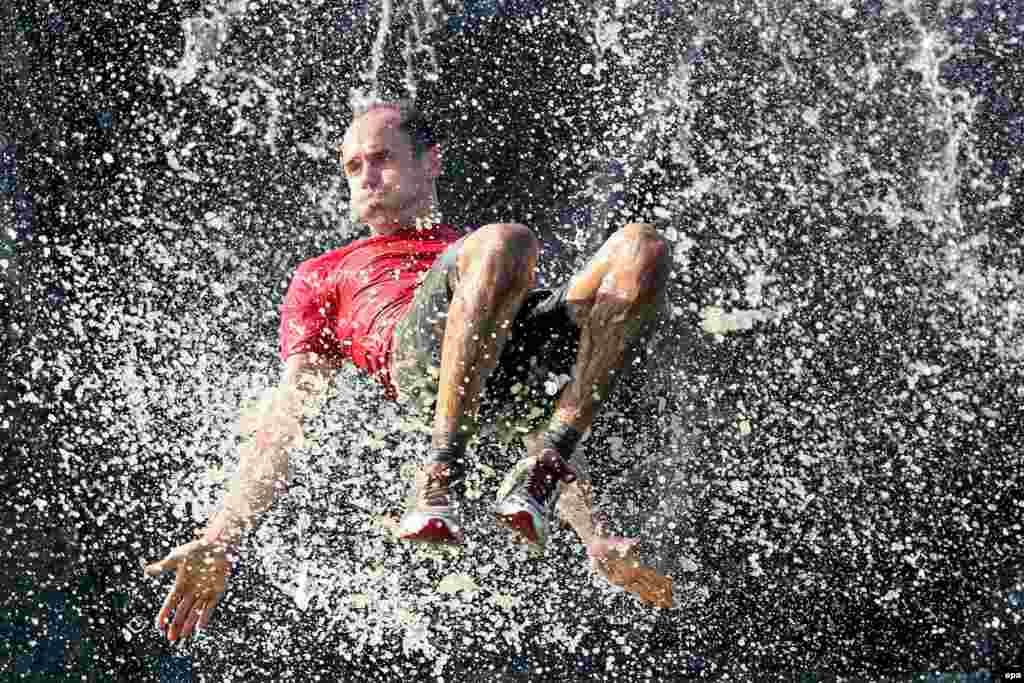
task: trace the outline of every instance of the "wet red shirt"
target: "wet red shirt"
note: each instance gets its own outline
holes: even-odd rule
[[[280,355],[283,360],[296,353],[312,352],[325,356],[339,366],[346,357],[383,384],[390,395],[394,395],[389,369],[394,328],[408,309],[423,272],[428,270],[437,257],[463,234],[451,226],[438,225],[424,230],[408,229],[390,235],[365,238],[304,262],[297,268],[281,308],[280,338]]]

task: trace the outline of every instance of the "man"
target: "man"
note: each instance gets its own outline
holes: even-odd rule
[[[484,388],[490,405],[514,404],[524,395],[543,398],[553,391],[538,388],[533,366],[541,356],[572,375],[558,395],[550,422],[535,435],[527,458],[519,463],[500,488],[495,519],[533,547],[542,549],[547,537],[547,514],[562,484],[561,518],[576,529],[598,571],[620,585],[644,581],[631,554],[636,542],[610,536],[590,511],[589,491],[568,462],[575,446],[590,424],[628,350],[655,315],[669,271],[669,251],[650,225],[629,224],[608,240],[580,273],[555,291],[533,290],[539,243],[527,226],[515,223],[486,225],[468,235],[435,222],[436,182],[442,168],[440,144],[428,122],[407,102],[375,103],[356,114],[340,148],[342,166],[350,188],[353,219],[370,225],[371,235],[299,266],[283,304],[280,335],[285,371],[273,407],[256,431],[255,442],[241,452],[239,480],[197,540],[178,547],[162,560],[145,567],[150,576],[176,569],[176,583],[156,619],[171,641],[205,626],[225,589],[232,555],[241,535],[286,487],[288,450],[302,439],[302,412],[333,370],[349,359],[380,381],[390,396],[426,407],[433,415],[433,434],[427,457],[416,477],[416,499],[393,529],[399,538],[412,542],[461,543],[464,537],[452,504],[465,469],[466,443],[479,427]]]

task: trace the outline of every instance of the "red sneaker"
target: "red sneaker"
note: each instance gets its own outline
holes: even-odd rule
[[[553,449],[546,449],[536,456],[530,456],[520,461],[506,477],[498,491],[498,501],[494,511],[498,523],[508,528],[536,551],[543,551],[548,535],[548,519],[557,499],[558,483],[570,484],[577,479],[576,471]]]
[[[434,463],[422,467],[416,475],[416,499],[414,505],[404,513],[398,525],[397,534],[400,539],[412,542],[440,544],[463,544],[464,535],[450,503],[451,499],[448,464]]]

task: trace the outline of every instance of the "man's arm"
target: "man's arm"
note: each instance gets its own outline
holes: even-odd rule
[[[195,628],[205,628],[224,593],[231,570],[231,548],[237,545],[243,532],[254,524],[258,516],[270,508],[276,496],[287,485],[288,450],[302,442],[301,419],[326,388],[330,366],[314,353],[294,354],[288,359],[283,379],[263,411],[252,422],[253,436],[241,449],[239,477],[229,489],[222,506],[196,540],[180,545],[161,560],[144,566],[145,574],[155,577],[170,571],[176,572],[176,580],[156,618],[156,625],[172,642],[181,637],[187,638]]]
[[[322,357],[312,353],[299,353],[288,358],[283,378],[267,405],[261,405],[261,414],[249,419],[253,432],[249,440],[241,447],[238,477],[228,489],[221,509],[212,516],[202,538],[208,541],[236,545],[246,529],[251,528],[259,516],[270,509],[275,499],[287,489],[288,453],[291,448],[300,446],[303,440],[302,417],[323,394],[333,369]]]

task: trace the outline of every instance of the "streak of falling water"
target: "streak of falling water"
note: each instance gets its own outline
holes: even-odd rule
[[[914,55],[906,67],[920,74],[922,88],[931,104],[927,124],[931,146],[922,157],[919,175],[921,179],[921,201],[926,214],[935,224],[936,238],[941,238],[942,232],[950,231],[952,240],[962,235],[964,227],[960,207],[959,187],[965,168],[977,166],[977,158],[968,138],[980,98],[970,97],[965,91],[947,88],[941,81],[941,66],[958,53],[958,47],[939,31],[926,26],[920,17],[920,4],[905,2],[903,10],[917,31],[919,42]],[[967,158],[962,162],[960,158],[963,152]],[[945,10],[948,2],[939,9]]]
[[[384,56],[384,52],[391,29],[392,5],[391,0],[381,0],[380,13],[375,40],[371,49],[369,68],[361,74],[362,79],[365,84],[365,90],[352,90],[352,103],[357,106],[362,104],[369,99],[376,99],[380,97],[378,79],[378,75]]]
[[[430,38],[440,27],[437,17],[441,14],[441,9],[435,5],[434,0],[422,0],[422,9],[418,9],[415,0],[410,0],[408,7],[410,25],[407,29],[403,55],[405,59],[405,86],[410,98],[415,101],[418,93],[416,78],[416,58],[419,53],[423,53],[428,60],[428,66],[422,78],[435,83],[440,77],[440,68],[437,61],[436,49],[430,42]],[[420,12],[424,18],[421,26]]]
[[[381,0],[380,11],[375,39],[371,47],[368,66],[361,74],[362,85],[351,89],[350,102],[354,109],[370,101],[381,98],[383,94],[380,89],[379,74],[384,58],[395,14],[404,11],[409,15],[401,52],[405,61],[404,82],[407,97],[415,101],[418,93],[417,75],[418,65],[417,59],[420,54],[425,55],[427,63],[422,78],[432,82],[438,80],[440,72],[435,48],[429,40],[440,26],[437,18],[443,14],[443,9],[432,0],[422,0],[421,6],[414,0],[406,0],[403,8],[401,0],[396,7],[391,0]]]
[[[961,50],[941,30],[929,27],[922,18],[923,9],[920,3],[903,2],[902,10],[911,21],[917,33],[918,42],[907,67],[921,75],[921,86],[929,104],[928,115],[925,121],[928,144],[920,160],[920,200],[935,249],[925,251],[918,256],[927,269],[944,277],[946,291],[957,293],[961,315],[981,328],[991,324],[1001,331],[993,339],[1008,360],[1019,359],[1023,331],[1017,319],[1015,298],[1005,294],[1020,289],[1024,282],[1017,270],[987,266],[978,254],[990,243],[985,231],[971,235],[971,226],[965,225],[960,191],[965,174],[973,178],[971,185],[982,186],[988,184],[987,171],[970,137],[981,97],[972,97],[964,90],[946,86],[941,79],[942,66]],[[973,346],[977,340],[961,341],[965,349]],[[950,3],[942,3],[939,14],[948,9]]]

